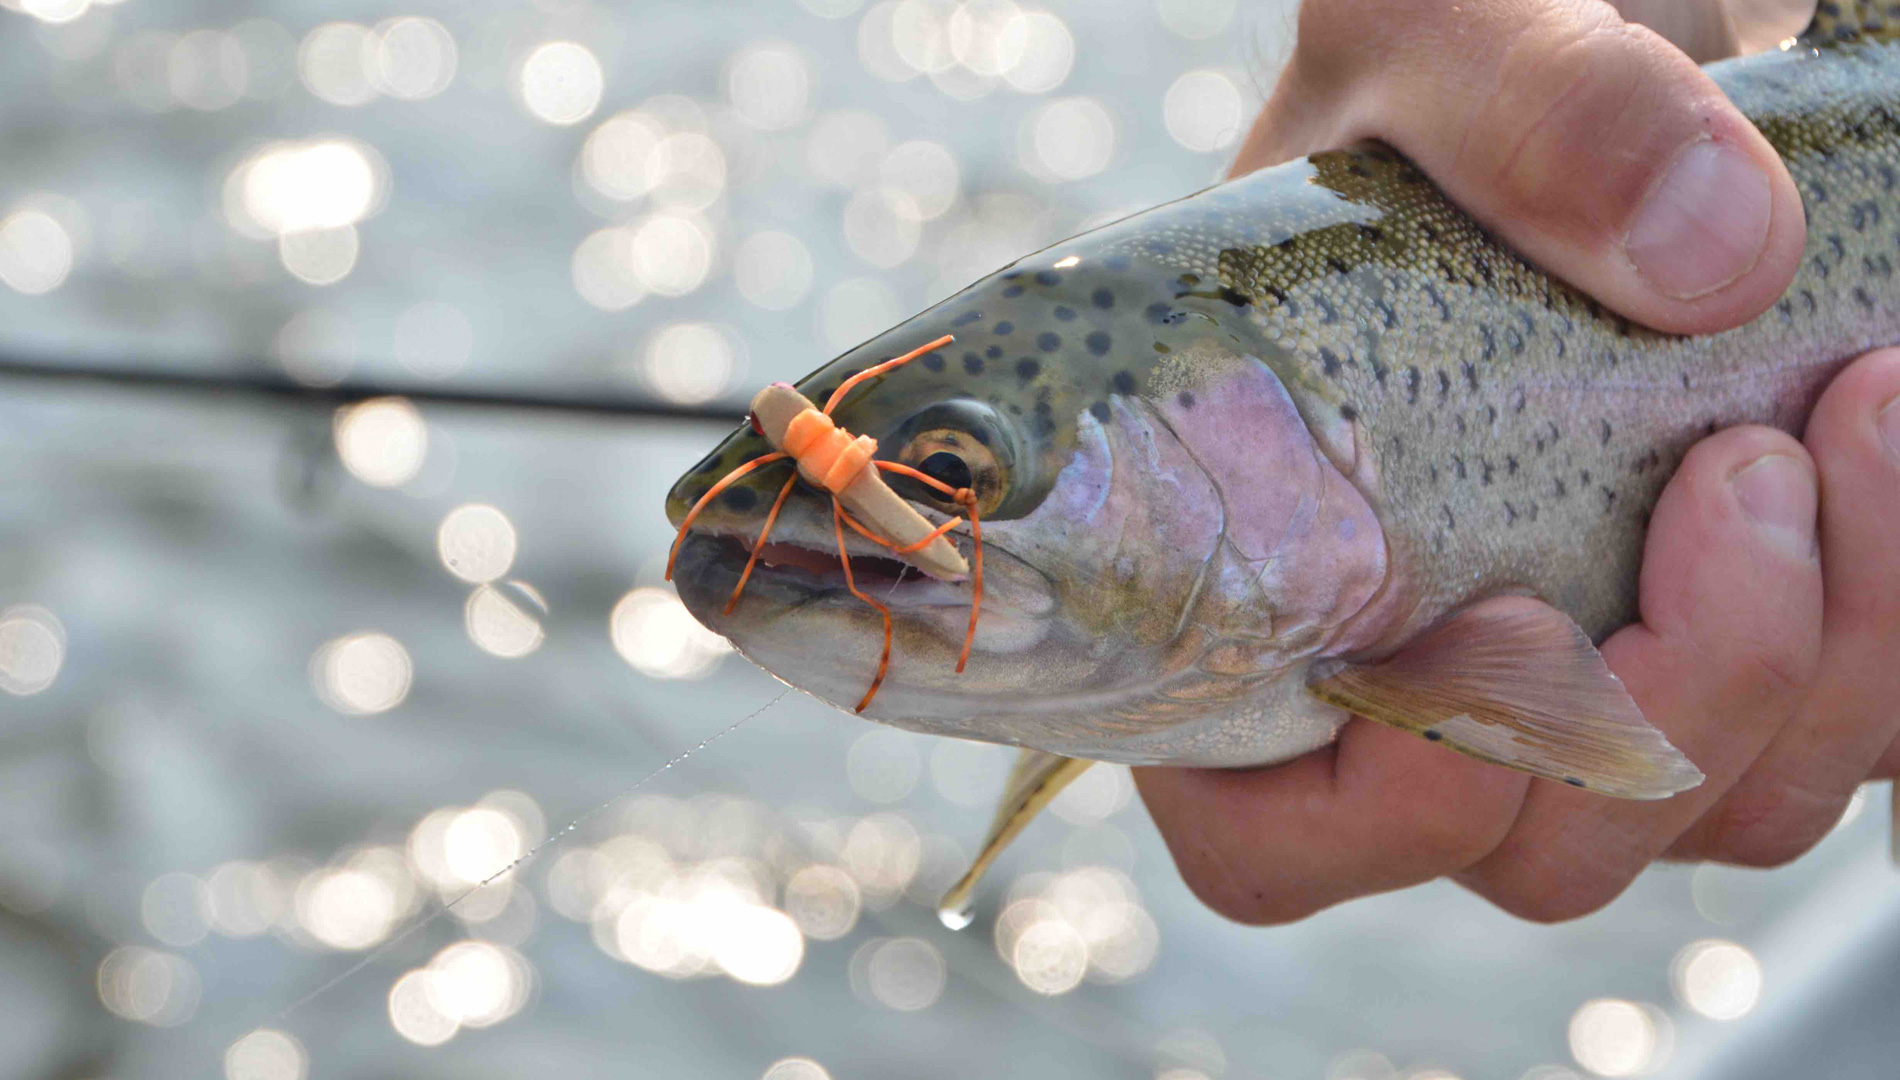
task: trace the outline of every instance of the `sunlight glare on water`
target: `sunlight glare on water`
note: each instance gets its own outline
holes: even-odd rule
[[[1749,1014],[1759,1001],[1763,990],[1763,971],[1754,954],[1738,943],[1717,939],[1706,939],[1691,943],[1677,954],[1671,965],[1671,983],[1679,1000],[1699,1014],[1714,1020],[1736,1020]]]
[[[248,938],[260,935],[276,923],[285,905],[284,889],[271,869],[265,864],[246,861],[230,861],[215,867],[206,880],[208,917],[211,928],[227,938]]]
[[[17,292],[31,296],[43,295],[56,289],[66,281],[74,266],[75,248],[71,235],[54,216],[40,209],[27,208],[13,212],[0,221],[0,279]]]
[[[387,168],[377,151],[355,140],[336,138],[304,143],[284,142],[268,144],[245,159],[229,174],[224,191],[225,215],[231,225],[245,235],[260,238],[314,230],[338,229],[358,223],[377,211],[388,196]]]
[[[444,568],[459,579],[476,584],[492,582],[507,573],[516,556],[518,539],[515,527],[504,512],[490,505],[471,502],[454,508],[443,517],[437,532],[437,551]]]
[[[407,697],[413,676],[413,666],[407,651],[395,638],[381,632],[359,632],[331,640],[316,650],[311,665],[312,681],[320,699],[335,710],[350,715],[368,715],[387,711],[398,705]]]
[[[1235,79],[1223,71],[1201,69],[1184,73],[1170,85],[1163,98],[1163,120],[1170,137],[1185,149],[1203,153],[1226,149],[1238,139],[1247,121],[1247,104]]]
[[[624,594],[610,615],[610,634],[615,649],[626,662],[650,677],[666,679],[692,679],[706,676],[733,650],[729,642],[700,625],[670,589],[642,586]]]
[[[877,938],[865,943],[852,956],[850,967],[853,987],[872,1002],[899,1012],[917,1012],[931,1007],[941,998],[947,982],[948,968],[941,951],[932,943],[922,938],[904,937],[895,939]]]
[[[342,407],[336,411],[333,425],[337,454],[354,478],[372,487],[387,488],[398,487],[415,477],[421,468],[428,448],[427,428],[420,413],[408,399],[400,397],[382,397]]]
[[[539,650],[547,635],[539,618],[515,599],[526,592],[533,599],[539,599],[523,582],[508,582],[508,590],[484,583],[472,591],[464,606],[464,625],[470,640],[485,652],[498,657],[510,659],[526,656]]]
[[[384,881],[366,870],[351,868],[325,868],[312,873],[297,888],[294,903],[299,923],[316,941],[329,948],[344,951],[358,951],[372,947],[387,937],[400,913],[394,893]]]
[[[191,874],[174,871],[159,876],[148,884],[141,896],[140,919],[147,932],[163,944],[176,948],[188,947],[204,939],[208,931],[210,899],[205,883]]]
[[[67,640],[63,626],[50,610],[34,604],[15,604],[0,610],[0,690],[15,696],[27,696],[43,692],[54,684],[65,660]]]
[[[1115,122],[1108,110],[1096,99],[1088,97],[1070,97],[1048,102],[1025,119],[1019,133],[1019,159],[1025,171],[1048,182],[1076,181],[1095,176],[1107,168],[1114,156],[1117,138]]]
[[[628,201],[640,198],[651,190],[656,180],[653,160],[660,143],[669,136],[663,123],[640,110],[626,110],[606,119],[588,136],[581,151],[580,166],[583,179],[598,194],[615,201]]]
[[[1211,38],[1227,29],[1233,17],[1236,6],[1235,0],[1157,0],[1157,12],[1163,24],[1174,33],[1191,41]]]
[[[1666,1060],[1673,1042],[1673,1029],[1659,1009],[1645,1003],[1616,999],[1594,999],[1580,1006],[1569,1023],[1568,1036],[1571,1052],[1578,1064],[1591,1072],[1604,1077],[1627,1077],[1640,1075],[1657,1067]]]
[[[386,20],[376,26],[366,73],[375,91],[405,101],[419,101],[441,94],[453,80],[458,64],[457,48],[453,35],[439,22],[425,17],[407,16]]]
[[[819,941],[835,940],[848,934],[857,924],[861,908],[861,898],[856,881],[846,872],[834,866],[823,864],[811,864],[796,871],[785,885],[784,908],[806,936]]]
[[[195,967],[182,958],[166,952],[138,946],[126,946],[112,950],[99,964],[97,986],[102,1005],[119,1017],[157,1027],[175,1027],[188,1021],[195,1014],[203,986]]]
[[[795,126],[807,117],[812,88],[810,65],[803,53],[789,45],[777,43],[750,45],[733,56],[726,67],[725,84],[728,98],[740,119],[758,129],[769,131]]]
[[[738,245],[733,255],[734,283],[743,297],[756,306],[767,311],[784,311],[797,305],[808,293],[813,279],[814,263],[806,247],[797,237],[785,232],[768,230],[752,234]]]
[[[604,90],[604,72],[594,53],[581,44],[569,41],[551,41],[535,47],[522,62],[517,79],[517,88],[522,104],[534,118],[556,126],[572,125],[591,115],[598,106]]]
[[[768,1067],[762,1075],[761,1080],[831,1080],[830,1074],[818,1063],[809,1058],[799,1057],[792,1057],[778,1060]],[[825,0],[834,3],[838,0]]]
[[[702,404],[723,395],[732,385],[743,380],[747,364],[741,342],[728,331],[709,323],[683,322],[662,327],[648,342],[641,368],[645,383],[662,398],[684,404]]]
[[[299,76],[310,93],[328,104],[346,107],[363,106],[378,96],[367,65],[374,55],[375,37],[369,28],[351,22],[333,22],[318,26],[307,34],[299,47],[297,60]]]
[[[304,1080],[308,1071],[308,1057],[301,1043],[291,1035],[275,1029],[260,1028],[240,1037],[229,1046],[224,1055],[223,1067],[225,1080]]]
[[[389,1019],[394,1030],[405,1039],[420,1046],[433,1047],[447,1042],[459,1030],[460,1022],[437,1006],[431,991],[433,973],[426,969],[417,969],[404,974],[392,986],[387,1001]]]

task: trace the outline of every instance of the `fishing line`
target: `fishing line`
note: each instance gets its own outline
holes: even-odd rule
[[[743,717],[651,770],[627,787],[592,807],[509,864],[472,885],[436,910],[416,920],[399,933],[349,967],[284,1008],[276,1015],[279,1022],[286,1020],[295,1012],[352,977],[453,910],[469,897],[530,861],[546,848],[555,844],[612,804],[624,798],[709,745],[766,712],[794,689],[788,685],[767,702]]]

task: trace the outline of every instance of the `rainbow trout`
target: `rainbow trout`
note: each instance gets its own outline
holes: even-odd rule
[[[1643,718],[1592,644],[1633,619],[1647,514],[1690,445],[1723,426],[1759,422],[1797,433],[1824,384],[1852,356],[1900,339],[1894,268],[1900,253],[1900,53],[1873,13],[1821,18],[1798,45],[1708,69],[1785,159],[1806,204],[1808,245],[1799,274],[1780,302],[1746,326],[1710,336],[1667,336],[1629,323],[1515,255],[1450,203],[1416,167],[1380,144],[1323,153],[1237,179],[1074,238],[1016,262],[808,375],[797,388],[820,403],[850,374],[950,333],[956,341],[854,390],[834,414],[841,428],[875,437],[878,454],[975,493],[982,518],[986,589],[967,673],[952,672],[966,625],[970,585],[933,579],[887,548],[852,538],[858,586],[891,605],[896,641],[888,680],[865,714],[901,728],[1025,747],[977,871],[1088,761],[1240,767],[1283,761],[1327,744],[1353,714],[1389,724],[1469,755],[1610,795],[1657,799],[1701,782],[1701,773]],[[857,702],[877,665],[880,616],[844,591],[828,497],[801,483],[791,496],[741,603],[722,611],[789,464],[762,468],[717,497],[683,540],[676,581],[693,615],[783,680],[834,703]],[[677,483],[667,504],[674,522],[727,471],[772,449],[759,434],[742,428]],[[897,478],[891,485],[935,523],[959,510],[923,485]]]

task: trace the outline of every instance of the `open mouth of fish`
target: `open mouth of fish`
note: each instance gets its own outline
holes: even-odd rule
[[[862,603],[850,596],[835,535],[806,535],[816,530],[790,529],[782,522],[773,539],[759,549],[757,562],[739,603],[739,610],[758,599],[793,605],[836,596],[855,604]],[[939,581],[906,562],[847,533],[851,580],[861,592],[896,609],[967,607],[971,599],[970,584]],[[728,532],[696,530],[688,534],[680,554],[680,571],[676,576],[682,592],[702,593],[697,599],[704,605],[716,595],[720,612],[751,555],[755,537]],[[996,554],[993,545],[986,547],[986,554]],[[967,540],[959,545],[967,552]]]

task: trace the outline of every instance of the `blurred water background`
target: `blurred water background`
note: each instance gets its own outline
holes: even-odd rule
[[[1556,929],[1525,925],[1443,883],[1348,905],[1287,928],[1227,925],[1185,892],[1123,769],[1096,768],[1002,859],[967,930],[945,930],[931,908],[985,826],[1010,753],[876,728],[782,689],[692,622],[662,580],[665,485],[720,437],[761,381],[793,377],[1007,261],[1090,225],[1194,190],[1213,180],[1291,43],[1288,7],[1221,0],[1102,0],[1038,6],[1006,0],[763,0],[686,4],[0,0],[0,644],[0,1076],[65,1078],[616,1077],[1057,1077],[1564,1080],[1578,1076],[1894,1076],[1900,893],[1886,853],[1886,789],[1866,792],[1819,850],[1780,872],[1661,866],[1601,914]],[[404,937],[404,930],[586,814],[529,864]],[[625,798],[635,780],[763,706],[764,712]],[[388,393],[339,405],[318,391],[368,385]],[[482,405],[483,395],[585,406]],[[170,381],[86,380],[88,369]],[[308,391],[262,395],[217,382]]]

